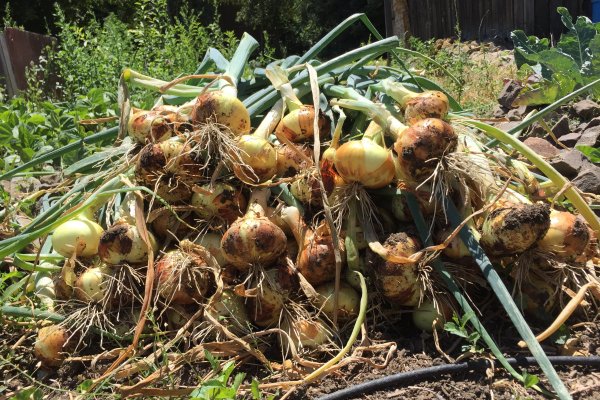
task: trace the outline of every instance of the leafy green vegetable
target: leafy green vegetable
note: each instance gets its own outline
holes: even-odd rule
[[[555,47],[551,47],[549,39],[540,39],[534,36],[528,36],[521,30],[512,31],[511,35],[515,48],[515,61],[520,71],[520,75],[535,75],[539,80],[524,87],[518,97],[513,103],[514,106],[549,104],[578,88],[600,78],[600,24],[594,24],[586,16],[579,16],[574,23],[567,9],[559,6],[556,11],[561,15],[561,21],[569,31],[562,35]],[[596,96],[600,96],[600,88],[591,89]]]

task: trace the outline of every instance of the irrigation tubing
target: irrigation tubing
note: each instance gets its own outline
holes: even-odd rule
[[[319,398],[319,400],[338,400],[355,398],[370,393],[380,390],[387,390],[411,382],[421,381],[436,376],[444,374],[452,374],[470,371],[479,371],[487,369],[490,365],[489,361],[483,359],[460,363],[435,366],[411,371],[404,372],[365,382],[326,395]],[[571,356],[550,356],[548,358],[553,365],[564,366],[570,365],[583,366],[591,366],[600,367],[600,356],[579,357]],[[529,365],[537,363],[534,357],[519,357],[517,358],[508,358],[507,361],[512,365]]]

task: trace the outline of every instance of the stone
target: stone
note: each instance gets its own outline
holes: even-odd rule
[[[558,138],[562,137],[561,136],[569,134],[571,131],[569,125],[569,120],[568,116],[564,115],[557,122],[551,129],[554,135]]]
[[[572,132],[565,135],[560,136],[558,139],[559,142],[568,147],[574,147],[578,140],[581,138],[582,134],[581,132]]]
[[[594,118],[590,121],[581,123],[576,129],[576,131],[584,131],[584,130],[598,126],[600,126],[600,117],[595,117],[597,118]]]
[[[514,80],[508,80],[505,84],[498,98],[498,103],[506,108],[511,108],[513,102],[517,97],[523,86],[518,81]]]
[[[576,145],[583,145],[587,146],[596,147],[600,145],[600,125],[591,128],[587,128],[582,134],[580,139],[578,140]]]
[[[527,106],[520,106],[520,107],[510,110],[506,115],[507,118],[512,121],[518,120],[522,120],[523,117],[527,109]]]
[[[559,173],[570,179],[575,177],[583,167],[590,163],[589,162],[583,153],[577,150],[567,149],[562,149],[557,156],[548,161]]]
[[[529,137],[523,141],[524,143],[538,154],[545,158],[551,158],[555,157],[559,154],[560,150],[546,140],[541,138],[535,137]]]
[[[572,183],[580,190],[585,193],[590,193],[598,195],[600,194],[600,167],[592,165],[588,165],[585,169],[581,170],[575,179],[572,180]]]
[[[537,122],[534,122],[530,127],[528,133],[529,136],[533,136],[542,137],[547,135],[547,132],[542,125]]]
[[[510,110],[509,108],[506,108],[498,104],[494,106],[494,108],[492,114],[494,118],[501,118],[505,116]]]
[[[519,125],[520,123],[520,121],[508,121],[506,122],[502,122],[498,124],[496,124],[496,127],[501,130],[507,132],[511,129]]]
[[[593,101],[585,99],[576,103],[572,106],[575,113],[580,117],[586,120],[592,119],[592,118],[600,116],[600,105],[599,105]]]

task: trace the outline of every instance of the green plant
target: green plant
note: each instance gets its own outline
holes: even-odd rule
[[[226,363],[222,368],[219,362],[210,352],[205,351],[205,357],[209,362],[213,371],[218,374],[213,378],[204,382],[190,394],[190,399],[195,400],[230,399],[236,400],[239,388],[245,377],[245,373],[236,373],[230,383],[230,379],[235,369],[235,363],[231,361]]]
[[[473,354],[479,354],[484,352],[485,350],[478,342],[481,337],[480,333],[476,331],[470,331],[467,329],[467,325],[474,315],[473,313],[467,313],[460,317],[456,314],[454,314],[451,321],[449,321],[444,324],[444,330],[454,335],[464,338],[468,342],[461,347],[462,352],[467,352]]]

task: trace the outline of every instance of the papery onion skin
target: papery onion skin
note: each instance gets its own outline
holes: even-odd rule
[[[398,157],[399,165],[404,175],[414,181],[420,181],[431,175],[434,171],[439,161],[443,156],[456,150],[458,143],[458,137],[451,125],[440,119],[432,118],[428,118],[417,122],[404,131],[397,139],[394,145],[394,149]]]
[[[201,217],[207,220],[215,216],[222,218],[226,223],[230,224],[243,215],[243,211],[247,206],[247,202],[241,190],[237,189],[230,185],[219,183],[212,187],[205,186],[201,188],[201,191],[194,193],[191,200],[191,204],[195,207],[194,212]]]
[[[301,107],[291,111],[281,120],[276,129],[277,136],[282,135],[292,142],[301,142],[307,140],[312,139],[314,135],[314,123],[315,111],[313,106],[308,105],[304,105]],[[330,129],[329,123],[324,113],[319,110],[318,124],[319,128],[320,136],[323,137],[329,133]]]
[[[253,135],[243,135],[238,140],[239,153],[233,156],[234,158],[240,158],[241,162],[231,165],[237,178],[245,182],[261,183],[271,179],[277,174],[277,152],[271,143],[260,137]]]
[[[311,285],[319,285],[329,281],[335,278],[336,269],[335,254],[332,235],[316,232],[310,236],[306,235],[297,265],[298,269]],[[340,241],[340,252],[343,260],[345,257],[345,253],[343,245],[343,241]]]
[[[284,321],[282,328],[286,332],[287,332],[297,349],[307,348],[308,349],[316,349],[327,343],[331,336],[331,334],[327,328],[322,322],[317,320],[300,319],[290,322]],[[289,340],[284,335],[280,335],[280,339],[285,347]]]
[[[391,303],[395,305],[410,306],[418,306],[421,295],[421,290],[418,277],[419,275],[417,263],[399,263],[378,259],[376,267],[377,282],[384,297]],[[383,245],[390,254],[403,257],[409,257],[421,249],[420,241],[415,237],[404,232],[399,232],[391,235],[387,238]]]
[[[347,182],[358,182],[362,184],[367,188],[374,189],[382,188],[391,183],[395,175],[395,167],[392,155],[390,152],[369,139],[362,139],[360,140],[352,140],[341,145],[336,151],[334,164],[337,171],[342,178]]]
[[[250,118],[248,111],[242,102],[236,97],[222,91],[215,91],[211,92],[206,92],[199,95],[190,115],[194,124],[215,122],[228,127],[233,132],[237,135],[243,135],[249,132],[251,127]]]
[[[569,212],[563,212],[552,210],[550,214],[550,226],[548,230],[541,240],[537,244],[538,248],[543,251],[550,253],[561,260],[569,261],[580,257],[585,251],[590,240],[589,230],[587,225],[583,219]]]
[[[263,328],[274,326],[278,324],[280,317],[280,313],[284,306],[284,297],[280,291],[263,282],[260,288],[258,288],[258,293],[256,297],[249,298],[246,304],[248,312],[250,318],[256,326]]]
[[[338,304],[338,318],[345,320],[350,319],[358,315],[360,299],[358,292],[344,281],[340,282]],[[334,309],[334,300],[335,282],[331,282],[315,287],[315,289],[319,295],[315,305],[331,319],[333,319]]]
[[[264,266],[269,266],[279,259],[284,253],[287,247],[287,239],[284,232],[277,226],[264,216],[264,211],[256,204],[252,204],[244,217],[239,219],[230,226],[223,236],[221,243],[221,247],[225,257],[232,265],[242,270],[247,270],[251,264],[260,264]]]
[[[277,147],[277,165],[276,169],[278,177],[293,177],[306,167],[306,160],[296,151],[289,146],[284,144]],[[307,146],[299,147],[300,152],[310,159],[312,150]]]
[[[98,252],[98,248],[103,229],[99,224],[86,218],[81,217],[67,221],[56,228],[53,233],[52,238],[53,247],[56,252],[65,257],[70,258],[75,252],[77,256],[86,257],[90,257],[95,256]]]
[[[157,111],[148,111],[142,110],[133,114],[128,121],[128,132],[130,136],[140,143],[144,144],[148,142],[158,142],[166,140],[172,136],[173,130],[174,115],[165,115]]]
[[[103,233],[101,237],[98,253],[101,259],[108,264],[117,265],[125,262],[132,263],[143,263],[147,262],[148,256],[148,247],[136,226],[134,226],[126,222],[117,222]],[[147,231],[150,244],[154,255],[158,249],[158,245],[154,236],[150,231]]]
[[[458,233],[442,251],[444,255],[450,258],[455,259],[459,259],[472,256],[469,250],[461,239]],[[449,227],[438,232],[437,238],[439,243],[443,243],[453,232]]]
[[[535,245],[540,239],[544,237],[550,226],[550,208],[545,204],[521,204],[505,202],[496,206],[486,217],[482,226],[482,235],[480,241],[481,244],[488,254],[495,255],[509,255],[521,253]]]
[[[447,96],[441,91],[428,90],[421,93],[416,94],[410,97],[404,104],[405,111],[404,114],[406,122],[410,125],[412,125],[421,120],[429,118],[443,119],[447,116],[449,109],[449,101]]]
[[[41,361],[42,365],[49,367],[57,367],[61,365],[66,357],[70,349],[69,340],[70,334],[65,328],[58,325],[52,325],[41,328],[38,332],[36,341],[34,345],[34,354],[37,359]]]
[[[159,296],[166,301],[173,304],[182,304],[182,305],[199,303],[204,300],[212,284],[212,276],[205,261],[199,256],[195,254],[189,254],[181,250],[172,250],[163,255],[155,265],[156,276],[155,282]]]

